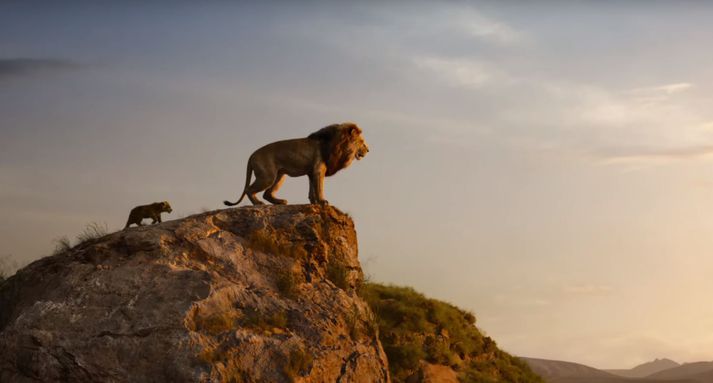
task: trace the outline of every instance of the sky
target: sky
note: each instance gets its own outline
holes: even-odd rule
[[[74,237],[89,222],[106,223],[111,230],[121,229],[132,206],[168,199],[174,208],[171,219],[219,208],[243,190],[245,162],[253,150],[274,140],[302,137],[333,122],[354,121],[360,125],[371,150],[366,158],[325,181],[326,199],[355,218],[363,267],[372,281],[411,286],[426,294],[475,312],[478,326],[503,348],[516,355],[574,361],[601,368],[626,368],[662,356],[683,362],[713,359],[713,240],[713,49],[713,3],[634,1],[471,2],[199,2],[0,2],[0,217],[0,254],[23,264],[50,254],[58,237]],[[294,203],[307,203],[307,179],[288,179],[278,195]]]

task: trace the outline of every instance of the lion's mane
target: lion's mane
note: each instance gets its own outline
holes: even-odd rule
[[[308,138],[320,141],[322,157],[325,161],[327,167],[326,172],[326,176],[330,176],[342,169],[346,168],[351,162],[357,150],[357,141],[353,138],[360,136],[362,131],[356,124],[350,123],[345,123],[341,124],[333,124],[325,127],[309,135]],[[353,136],[351,133],[354,128],[358,134]]]

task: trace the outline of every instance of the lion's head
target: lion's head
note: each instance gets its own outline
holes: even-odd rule
[[[354,159],[360,160],[370,151],[362,135],[362,130],[354,123],[346,122],[341,124],[334,124],[323,128],[309,135],[308,138],[316,139],[322,141],[322,155],[326,160],[327,168],[326,175],[330,176],[343,169],[349,166]]]
[[[155,203],[155,205],[159,205],[159,211],[164,212],[170,213],[172,212],[172,208],[169,203],[168,201],[165,201],[161,202]]]

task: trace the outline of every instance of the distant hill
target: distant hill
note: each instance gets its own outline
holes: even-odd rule
[[[521,359],[529,365],[533,371],[544,378],[549,382],[551,378],[615,378],[615,376],[607,372],[584,365],[576,363],[570,362],[523,357]]]
[[[652,374],[647,377],[649,379],[663,380],[670,379],[692,379],[697,382],[704,382],[708,383],[713,382],[713,362],[697,362],[693,363],[688,363],[672,368]]]
[[[534,372],[543,377],[547,383],[709,383],[713,382],[713,368],[707,370],[702,367],[698,368],[693,368],[688,371],[680,371],[680,374],[671,374],[659,379],[651,377],[637,378],[629,378],[612,374],[608,372],[584,365],[576,363],[561,361],[532,358],[520,358],[527,363]],[[675,370],[686,365],[681,365],[670,370]],[[657,374],[661,374],[669,370],[664,370]]]
[[[708,383],[713,382],[713,370],[709,370],[704,372],[695,374],[690,376],[690,378],[694,379],[697,383]]]
[[[362,283],[359,294],[369,305],[376,316],[379,337],[387,356],[392,383],[416,382],[463,383],[544,383],[543,379],[538,376],[519,358],[510,355],[499,348],[493,339],[482,334],[475,325],[476,317],[471,313],[445,302],[429,298],[411,288],[371,283]]]
[[[666,358],[662,359],[656,359],[653,361],[642,364],[630,369],[617,369],[603,370],[605,371],[618,376],[633,378],[643,378],[659,372],[681,366],[676,362]]]

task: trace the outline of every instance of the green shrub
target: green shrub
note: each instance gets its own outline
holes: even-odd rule
[[[394,380],[404,379],[418,368],[420,360],[424,359],[426,356],[420,344],[413,342],[415,343],[395,344],[390,344],[384,345],[384,350],[387,356],[391,373]]]
[[[429,334],[425,339],[424,344],[424,350],[426,353],[426,360],[431,363],[446,365],[458,365],[458,360],[453,351],[451,351],[449,342],[441,337],[437,337]]]

